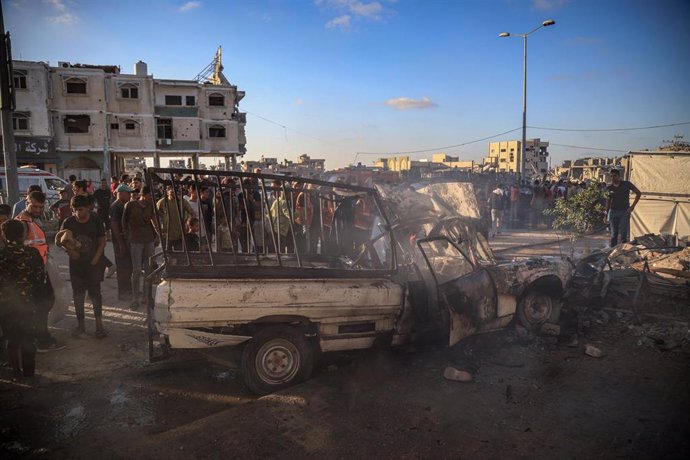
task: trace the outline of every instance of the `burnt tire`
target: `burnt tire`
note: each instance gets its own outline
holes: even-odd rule
[[[259,331],[244,347],[241,360],[241,372],[245,385],[254,393],[258,395],[265,395],[288,387],[305,380],[310,376],[314,365],[314,350],[301,331],[296,328],[288,326],[270,326]]]
[[[561,306],[560,299],[539,290],[532,290],[523,295],[520,300],[517,307],[517,317],[520,324],[529,330],[537,332],[544,323],[557,323],[560,317]]]

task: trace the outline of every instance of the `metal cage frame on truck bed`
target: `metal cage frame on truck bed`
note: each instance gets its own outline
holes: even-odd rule
[[[283,277],[310,278],[367,277],[395,274],[397,267],[396,243],[380,196],[375,189],[344,183],[282,175],[228,171],[215,171],[172,168],[146,168],[145,178],[156,199],[156,226],[162,238],[163,277],[226,278]],[[196,209],[200,221],[199,248],[189,243],[186,236],[179,241],[170,241],[167,227],[185,230],[183,189],[191,187],[198,191],[209,188],[211,197],[206,201],[187,202]]]

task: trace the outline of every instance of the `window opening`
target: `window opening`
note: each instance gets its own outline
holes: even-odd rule
[[[87,94],[87,86],[86,81],[81,79],[75,78],[71,78],[66,80],[65,84],[66,92],[69,94]]]
[[[165,95],[165,105],[170,106],[181,106],[182,104],[182,96],[169,95]]]
[[[75,134],[87,133],[89,132],[90,120],[90,116],[86,115],[69,115],[64,118],[64,127],[65,133],[77,133]]]

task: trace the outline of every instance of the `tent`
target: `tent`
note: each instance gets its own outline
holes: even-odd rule
[[[626,178],[631,182],[642,192],[642,196],[631,217],[631,238],[651,233],[677,236],[678,239],[688,239],[690,235],[690,152],[655,151],[657,152],[630,152]]]

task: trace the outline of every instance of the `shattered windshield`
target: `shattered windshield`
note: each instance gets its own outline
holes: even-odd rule
[[[438,283],[443,284],[466,275],[472,272],[474,268],[467,258],[460,249],[444,238],[419,241],[419,246],[422,251],[429,266],[435,276]]]

